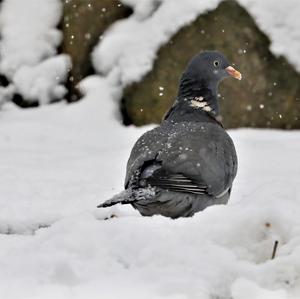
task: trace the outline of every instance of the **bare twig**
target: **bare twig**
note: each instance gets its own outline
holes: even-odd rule
[[[271,259],[274,259],[275,258],[278,245],[278,244],[279,243],[277,239],[274,243],[272,255]]]

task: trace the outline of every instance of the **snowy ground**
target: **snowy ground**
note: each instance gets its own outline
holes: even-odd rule
[[[88,78],[83,84],[87,94],[83,101],[68,106],[63,103],[31,110],[20,110],[6,103],[0,112],[0,298],[9,299],[78,299],[161,298],[184,299],[300,299],[300,132],[240,129],[229,132],[236,143],[239,160],[239,170],[229,205],[211,207],[192,218],[173,220],[157,216],[152,218],[141,217],[130,206],[116,207],[106,210],[97,210],[95,206],[122,189],[127,157],[134,142],[147,128],[125,128],[120,125],[114,103],[120,97],[121,85],[137,80],[151,68],[157,49],[180,28],[199,14],[216,6],[220,0],[207,1],[181,0],[165,0],[122,0],[134,7],[135,12],[130,18],[121,21],[109,31],[94,52],[93,59],[97,71],[111,74],[105,80],[98,77]],[[1,92],[8,96],[17,91],[28,97],[45,102],[62,95],[65,91],[62,85],[69,65],[67,56],[54,56],[61,37],[56,27],[61,11],[61,1],[48,0],[42,7],[38,0],[26,0],[34,9],[24,12],[19,0],[5,0],[1,10],[0,68],[14,83]],[[273,53],[286,55],[299,71],[299,0],[280,1],[239,0],[256,19],[261,28],[271,37]],[[270,260],[275,239],[279,242],[276,259]],[[119,216],[106,221],[102,219],[113,214]],[[112,87],[118,82],[118,88]]]
[[[192,218],[173,220],[157,216],[152,218],[141,217],[130,207],[118,207],[108,211],[98,210],[94,207],[122,188],[126,161],[131,147],[138,136],[148,128],[123,128],[116,119],[112,95],[104,80],[94,78],[85,83],[89,94],[84,101],[68,106],[61,104],[25,111],[6,105],[0,115],[0,166],[0,298],[56,298],[104,298],[167,298],[182,299],[189,298],[212,299],[280,299],[300,297],[300,142],[300,132],[239,129],[230,132],[236,145],[239,159],[239,170],[229,205],[211,207]],[[279,241],[276,259],[270,260],[275,239]],[[119,217],[105,221],[101,219],[113,213]]]

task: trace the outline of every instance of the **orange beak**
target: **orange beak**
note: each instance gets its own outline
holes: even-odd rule
[[[240,72],[236,70],[231,66],[229,66],[225,69],[228,74],[233,77],[239,80],[243,79],[242,78],[242,76]]]

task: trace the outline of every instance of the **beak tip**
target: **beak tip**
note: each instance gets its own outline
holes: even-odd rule
[[[235,70],[232,66],[229,66],[225,69],[228,74],[233,77],[239,80],[243,79],[242,78],[242,74],[239,71]]]

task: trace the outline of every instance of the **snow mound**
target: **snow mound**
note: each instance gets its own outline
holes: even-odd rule
[[[67,93],[67,89],[61,84],[65,82],[67,75],[66,70],[71,67],[71,61],[68,55],[58,55],[57,56],[48,58],[35,66],[24,66],[14,75],[13,80],[16,86],[16,91],[21,94],[27,99],[34,100],[38,100],[42,104],[46,104],[56,99],[61,99]]]
[[[56,27],[60,20],[62,9],[62,3],[58,0],[44,0],[42,6],[39,0],[29,0],[25,1],[13,0],[6,0],[1,4],[0,21],[0,31],[1,35],[0,52],[0,72],[10,79],[18,92],[29,101],[38,100],[43,104],[62,97],[66,92],[61,83],[65,80],[67,72],[70,67],[70,59],[65,55],[61,55],[56,58],[51,58],[56,55],[56,49],[59,45],[62,37],[60,32]]]
[[[0,277],[2,282],[0,289],[3,298],[100,298],[195,298],[208,299],[215,298],[252,299],[299,298],[300,240],[299,200],[295,200],[294,196],[283,196],[279,185],[271,194],[268,188],[251,196],[240,202],[226,206],[213,206],[192,218],[173,221],[159,216],[151,218],[134,216],[124,216],[107,220],[97,219],[97,213],[83,212],[60,220],[48,228],[38,230],[34,236],[0,236],[2,241],[0,255],[1,260]],[[275,260],[271,260],[274,240],[280,241]],[[12,288],[17,283],[19,288]]]

